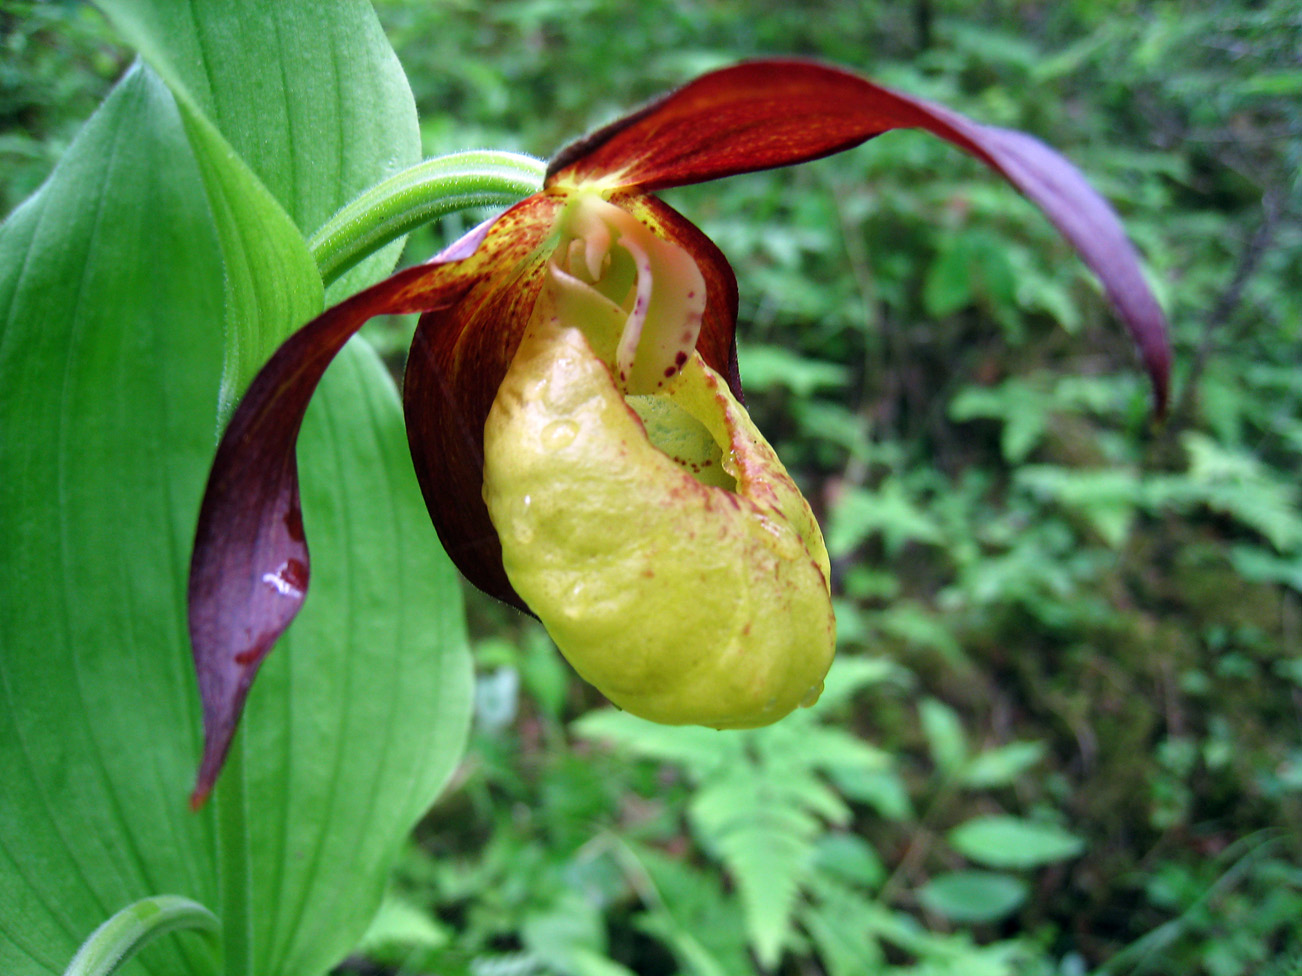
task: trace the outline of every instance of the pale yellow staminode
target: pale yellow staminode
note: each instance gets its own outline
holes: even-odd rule
[[[794,483],[723,381],[693,352],[675,348],[689,331],[693,348],[704,299],[704,285],[689,255],[655,237],[625,212],[594,197],[574,209],[532,321],[495,400],[485,431],[484,496],[501,541],[506,574],[578,672],[620,707],[656,722],[731,728],[765,725],[817,699],[835,647],[827,555],[817,524]]]

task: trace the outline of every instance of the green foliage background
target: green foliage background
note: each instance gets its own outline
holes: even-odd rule
[[[473,745],[453,784],[413,837],[384,910],[350,966],[360,971],[574,974],[1147,973],[1295,973],[1302,964],[1302,462],[1302,19],[1292,3],[914,0],[906,3],[554,0],[379,0],[376,8],[416,94],[425,155],[486,146],[547,155],[573,136],[706,68],[757,54],[804,54],[839,62],[988,122],[1027,130],[1064,151],[1119,208],[1172,321],[1177,355],[1173,414],[1155,428],[1142,378],[1089,276],[1032,208],[969,161],[926,136],[900,132],[820,164],[677,191],[669,199],[713,236],[734,264],[741,287],[741,365],[750,408],[820,512],[834,561],[841,657],[821,706],[773,729],[733,736],[649,727],[604,710],[529,623],[469,594],[480,676]],[[6,214],[37,185],[128,60],[97,13],[78,3],[0,4],[0,203]],[[423,260],[474,215],[412,235],[405,260]],[[394,320],[371,330],[397,371],[409,323]]]

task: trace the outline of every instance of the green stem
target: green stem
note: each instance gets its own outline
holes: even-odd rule
[[[334,214],[307,242],[326,285],[366,256],[418,226],[449,213],[470,207],[508,205],[541,189],[546,163],[527,156],[499,151],[474,151],[454,154],[424,161],[377,184]]]
[[[218,906],[222,921],[223,976],[253,976],[253,958],[251,904],[252,899],[246,798],[245,794],[244,723],[236,728],[223,773],[214,792],[214,799],[217,836]]]
[[[82,945],[67,967],[64,976],[108,976],[145,944],[168,932],[186,929],[198,930],[215,943],[215,935],[222,929],[217,918],[206,908],[190,899],[174,895],[159,895],[140,900],[119,911],[96,929]]]

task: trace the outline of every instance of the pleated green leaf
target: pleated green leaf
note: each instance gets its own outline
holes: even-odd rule
[[[280,204],[306,238],[333,213],[370,186],[420,160],[420,137],[414,101],[406,77],[369,3],[331,0],[222,0],[218,2],[178,3],[173,0],[96,0],[125,39],[134,45],[171,86],[208,119]],[[332,302],[380,279],[391,270],[401,251],[400,240],[344,275],[331,291]]]
[[[213,908],[215,865],[211,818],[186,814],[186,790],[200,738],[184,617],[185,573],[193,517],[213,436],[215,394],[221,361],[222,263],[201,180],[170,94],[158,80],[138,69],[123,81],[84,129],[47,184],[0,228],[0,552],[0,769],[0,971],[17,975],[61,972],[97,925],[141,897],[172,892]],[[181,940],[162,939],[140,956],[152,972],[199,973],[204,962]]]
[[[148,70],[136,70],[118,87],[80,135],[46,186],[0,229],[0,552],[0,769],[0,971],[16,976],[62,972],[83,939],[124,905],[164,892],[186,896],[247,925],[234,943],[227,936],[227,970],[312,975],[338,961],[361,935],[376,904],[392,854],[459,757],[468,719],[470,681],[457,580],[437,545],[411,474],[395,391],[366,347],[348,350],[328,375],[303,434],[304,514],[316,558],[312,594],[291,638],[273,653],[251,698],[235,795],[243,798],[236,817],[226,805],[220,846],[215,806],[196,816],[185,805],[200,747],[198,706],[185,627],[185,579],[195,515],[214,445],[229,248],[210,202],[213,179],[225,181],[237,206],[249,206],[229,158],[195,149],[193,112],[184,118],[168,90]],[[206,973],[211,962],[191,943],[168,936],[148,946],[132,965],[151,973]],[[270,273],[244,254],[251,277]],[[245,946],[247,959],[231,961],[231,946]]]
[[[419,129],[410,88],[369,4],[237,0],[183,5],[166,0],[98,0],[118,31],[168,83],[180,105],[192,146],[202,168],[226,263],[226,356],[220,399],[223,422],[253,375],[287,335],[323,308],[322,283],[304,240],[333,213],[365,189],[420,159]],[[358,264],[332,285],[331,298],[341,298],[387,275],[401,253],[401,239]]]

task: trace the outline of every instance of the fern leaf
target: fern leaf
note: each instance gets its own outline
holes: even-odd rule
[[[806,769],[831,769],[881,771],[889,768],[892,763],[890,756],[882,750],[838,728],[821,725],[783,729],[781,724],[761,731],[768,733],[757,739],[757,746],[767,764],[797,765]]]
[[[730,770],[727,775],[703,787],[688,807],[693,831],[705,847],[720,860],[737,887],[745,915],[748,938],[763,968],[770,969],[777,963],[791,931],[791,920],[800,888],[809,871],[816,840],[823,827],[817,817],[784,791],[785,784],[749,763]]]
[[[746,947],[742,909],[738,900],[725,894],[720,876],[713,870],[701,870],[654,850],[631,846],[624,849],[642,880],[639,887],[650,890],[649,909],[637,917],[636,923],[639,929],[668,946],[679,960],[685,976],[734,976],[751,971],[752,966]]]
[[[602,709],[583,716],[570,725],[571,731],[579,737],[615,745],[633,754],[658,761],[682,764],[692,779],[699,782],[710,778],[717,769],[743,760],[744,739],[737,734],[694,726],[662,726],[614,709]]]
[[[818,877],[814,889],[815,897],[799,914],[800,922],[813,941],[821,962],[829,976],[864,976],[881,972],[885,967],[884,952],[871,930],[871,922],[868,916],[872,909],[871,901],[850,887],[825,877]]]
[[[812,839],[793,832],[779,821],[761,813],[756,819],[727,832],[716,840],[720,857],[735,880],[745,913],[748,936],[762,969],[772,970],[778,962],[791,930],[792,915],[802,879],[812,855]]]

